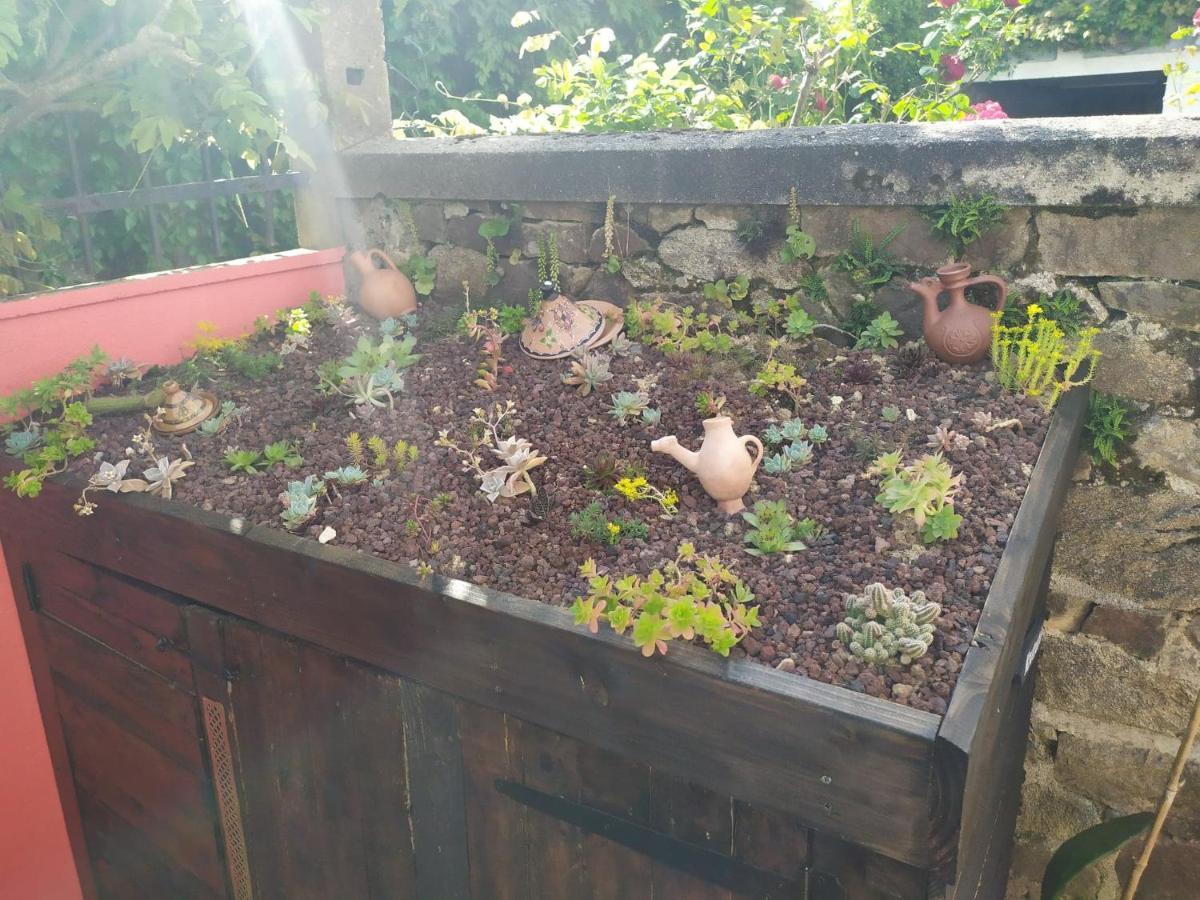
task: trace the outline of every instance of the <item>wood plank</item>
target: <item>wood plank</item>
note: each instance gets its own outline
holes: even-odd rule
[[[157,673],[178,687],[191,692],[191,674],[181,616],[177,606],[149,592],[62,554],[55,554],[55,558],[35,566],[35,576],[41,586],[40,599],[41,611],[98,641],[114,651]]]
[[[221,627],[225,667],[236,674],[228,693],[235,729],[247,848],[256,897],[296,898],[342,896],[373,898],[413,896],[415,878],[409,824],[400,689],[395,678],[228,618]]]
[[[1059,513],[1076,462],[1089,396],[1086,388],[1069,392],[1059,404],[1007,544],[937,739],[935,784],[945,785],[934,796],[942,807],[934,810],[933,844],[939,848],[936,857],[947,881],[956,881],[955,899],[994,897],[998,878],[1001,895],[1007,869],[990,877],[998,864],[994,835],[1012,832],[1016,809],[1007,802],[1019,788],[1020,773],[999,749],[1003,746],[1023,759],[1023,746],[1012,746],[1010,731],[1022,732],[1028,726],[1012,719],[1027,703],[1024,696],[1026,636],[1040,619]],[[961,812],[950,802],[961,797]],[[1006,813],[1003,821],[997,819],[998,809]]]
[[[467,832],[463,753],[459,734],[458,705],[454,698],[397,678],[403,721],[402,737],[408,778],[409,812],[415,868],[416,896],[458,900],[471,896],[470,869],[467,851]]]
[[[580,802],[614,815],[650,827],[651,771],[649,766],[635,762],[594,745],[580,742],[575,753],[579,770]],[[594,900],[617,900],[645,896],[653,883],[654,863],[648,856],[634,852],[601,836],[587,833],[580,848],[584,865],[590,873],[604,873],[602,877],[592,877],[590,887]]]
[[[101,896],[107,900],[133,900],[137,898],[170,898],[174,900],[215,900],[226,896],[224,891],[217,891],[163,853],[144,833],[87,792],[80,791],[79,802],[86,825]]]
[[[660,832],[728,856],[733,854],[733,801],[730,797],[672,776],[664,772],[651,769],[650,826]],[[653,896],[688,898],[693,900],[730,900],[733,896],[729,890],[711,884],[661,862],[656,862],[653,867]]]
[[[508,717],[496,711],[460,701],[458,718],[464,766],[471,894],[477,900],[529,900],[534,896],[530,889],[526,807],[496,791],[496,779],[521,780],[521,764],[510,740]]]
[[[792,814],[760,805],[753,805],[735,800],[733,823],[734,830],[733,855],[741,861],[799,883],[805,882],[804,874],[809,865],[809,830]]]
[[[811,835],[811,866],[809,886],[811,900],[924,900],[930,896],[928,871],[893,860],[859,846],[835,839],[819,831],[813,831]],[[912,823],[913,828],[920,823]]]
[[[201,773],[204,768],[201,756],[194,697],[150,671],[115,653],[72,628],[48,617],[40,617],[40,627],[55,682],[65,687],[126,729],[192,772]]]
[[[23,540],[20,535],[4,535],[0,548],[3,552],[14,598],[16,611],[26,649],[53,772],[72,856],[79,879],[83,900],[96,900],[98,893],[61,718],[58,711],[52,672],[40,628],[42,618],[34,611],[39,601],[35,578],[32,569],[31,540]]]
[[[176,866],[183,868],[218,892],[223,892],[225,882],[218,851],[215,821],[203,779],[131,732],[126,731],[64,685],[60,683],[57,695],[78,789],[114,810]]]
[[[930,859],[927,837],[901,825],[929,815],[933,740],[939,720],[935,716],[738,660],[728,661],[692,648],[673,649],[669,659],[646,661],[625,639],[605,633],[594,637],[575,627],[566,611],[436,576],[425,585],[407,568],[265,529],[233,534],[224,519],[198,510],[138,497],[119,498],[105,507],[103,531],[62,512],[56,483],[37,506],[35,529],[56,528],[76,555],[446,692],[727,792],[747,801],[792,809],[807,823],[919,865]],[[743,740],[743,726],[748,719],[772,722],[752,743]],[[168,547],[189,546],[188,555],[167,554]]]

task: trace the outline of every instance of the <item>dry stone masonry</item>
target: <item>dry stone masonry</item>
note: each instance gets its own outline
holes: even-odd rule
[[[820,322],[837,323],[862,296],[871,296],[915,338],[920,336],[920,308],[906,281],[950,260],[952,249],[934,235],[923,209],[954,196],[994,195],[1009,206],[1003,222],[965,255],[977,268],[1009,277],[1018,298],[1071,290],[1088,310],[1104,354],[1095,387],[1128,400],[1139,431],[1117,470],[1093,468],[1084,457],[1063,515],[1038,666],[1038,680],[1009,898],[1037,897],[1041,870],[1060,841],[1109,816],[1154,808],[1200,681],[1200,424],[1197,418],[1200,310],[1200,124],[1155,117],[761,132],[389,142],[373,139],[343,155],[351,184],[340,206],[345,217],[362,223],[368,240],[402,259],[417,250],[438,261],[434,306],[460,306],[465,281],[477,302],[521,304],[537,281],[537,238],[546,231],[556,234],[562,286],[572,295],[621,303],[642,295],[695,303],[705,282],[747,276],[754,294],[795,291],[808,268],[779,262],[789,189],[797,189],[803,227],[817,243],[813,266],[829,292],[809,310]],[[1193,899],[1200,881],[1200,751],[1142,888],[1143,897]],[[866,292],[835,266],[856,222],[875,239],[902,227],[890,249],[905,270],[890,283]],[[1092,873],[1079,895],[1112,899],[1133,861],[1129,850]],[[496,244],[498,284],[489,288],[486,246],[478,224],[498,214],[520,218]],[[618,274],[603,268],[605,199],[614,194]],[[750,222],[761,223],[765,239],[748,243],[739,232]]]

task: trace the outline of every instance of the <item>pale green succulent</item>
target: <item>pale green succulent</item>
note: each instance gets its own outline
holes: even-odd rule
[[[941,605],[926,600],[924,592],[916,590],[910,598],[900,589],[888,590],[880,582],[869,586],[863,594],[846,598],[846,618],[836,626],[837,639],[856,657],[869,665],[882,666],[897,662],[902,665],[909,665],[927,653],[933,641],[936,619],[941,613]]]

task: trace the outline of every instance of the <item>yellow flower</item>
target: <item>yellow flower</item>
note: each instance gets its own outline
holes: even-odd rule
[[[1041,306],[1035,303],[1027,304],[1026,311],[1028,318],[1032,319],[1044,312]]]
[[[606,527],[609,534],[615,537],[619,535],[621,530],[620,526],[614,522],[608,522]]]
[[[673,489],[669,489],[663,493],[663,505],[672,507],[677,505],[679,499],[677,493]]]

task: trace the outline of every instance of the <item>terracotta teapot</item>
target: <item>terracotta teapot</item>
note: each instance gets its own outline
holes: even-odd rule
[[[998,289],[997,311],[1003,310],[1009,288],[1001,278],[990,275],[981,275],[971,278],[971,266],[964,262],[957,262],[938,269],[936,278],[927,277],[910,284],[909,288],[922,298],[924,305],[923,331],[926,342],[935,355],[949,364],[969,364],[979,361],[987,354],[991,341],[991,314],[987,309],[969,302],[965,295],[965,289],[973,285],[992,284]],[[946,309],[939,309],[938,299],[944,292],[950,296]]]
[[[652,451],[668,454],[698,477],[704,490],[717,502],[718,509],[730,515],[744,510],[743,498],[749,488],[763,455],[763,446],[759,438],[752,435],[736,436],[730,417],[722,416],[704,420],[704,437],[698,452],[683,448],[673,434],[651,442]],[[753,458],[746,454],[747,445],[752,445],[758,449]]]
[[[362,279],[359,294],[359,304],[363,310],[377,320],[400,317],[414,311],[417,306],[415,290],[409,278],[397,268],[389,256],[377,247],[366,251],[354,251],[349,256],[349,260],[359,273]],[[383,263],[382,269],[376,265],[376,259]]]

